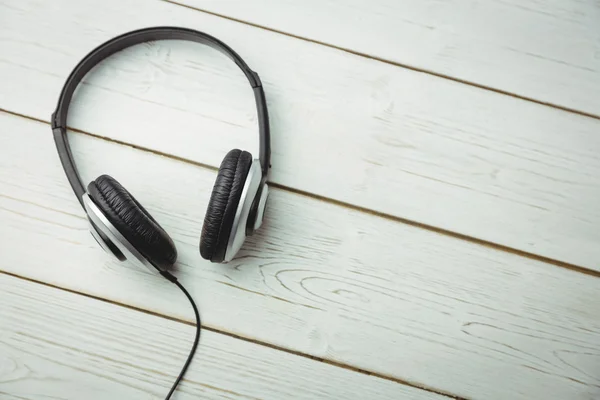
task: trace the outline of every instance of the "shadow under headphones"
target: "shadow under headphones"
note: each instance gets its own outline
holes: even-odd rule
[[[253,90],[257,109],[259,132],[259,158],[255,160],[249,152],[235,149],[227,153],[220,166],[207,209],[201,233],[199,248],[202,257],[216,263],[224,263],[232,260],[241,247],[246,237],[251,235],[262,225],[268,194],[267,176],[270,168],[270,132],[265,94],[258,74],[251,70],[242,58],[225,43],[205,33],[186,28],[170,27],[156,27],[137,30],[116,37],[95,48],[78,63],[69,76],[60,94],[56,110],[52,115],[51,125],[60,160],[69,182],[78,200],[87,214],[92,235],[103,249],[121,261],[129,260],[143,265],[153,272],[159,273],[177,285],[191,302],[197,321],[196,339],[185,365],[166,398],[168,400],[184,374],[195,352],[200,332],[200,318],[196,305],[187,291],[167,269],[176,262],[177,251],[171,238],[141,204],[115,179],[108,175],[102,175],[89,183],[85,189],[78,172],[67,138],[67,116],[70,103],[77,86],[88,72],[104,59],[124,49],[144,42],[160,40],[181,40],[197,42],[214,48],[230,58],[243,71]]]

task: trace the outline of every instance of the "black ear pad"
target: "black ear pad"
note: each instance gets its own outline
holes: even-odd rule
[[[250,153],[235,148],[227,154],[221,164],[218,173],[207,209],[200,239],[200,253],[203,258],[215,262],[222,262],[225,258],[225,254],[235,215],[252,162],[252,157]]]
[[[116,228],[139,252],[153,263],[159,266],[170,266],[176,261],[177,253],[175,246],[172,240],[164,230],[133,196],[115,179],[107,175],[102,175],[88,185],[88,193],[96,205]]]

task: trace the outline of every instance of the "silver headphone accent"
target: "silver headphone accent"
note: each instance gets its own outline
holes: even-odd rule
[[[118,248],[125,257],[125,259],[139,266],[143,266],[152,272],[167,270],[166,266],[154,265],[133,246],[105,216],[93,201],[87,192],[82,197],[84,207],[88,217],[92,223],[90,223],[90,230],[92,235],[104,250],[118,259],[118,257],[110,248],[110,246],[97,231],[96,228],[110,240],[114,246]]]
[[[253,159],[250,169],[248,173],[236,211],[231,230],[224,259],[225,263],[231,261],[235,256],[242,246],[246,237],[246,227],[250,210],[259,188],[262,176],[260,161],[257,159]],[[261,211],[259,204],[259,212],[264,214],[264,205]]]

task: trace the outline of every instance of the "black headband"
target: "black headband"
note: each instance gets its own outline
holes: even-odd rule
[[[56,110],[53,114],[51,122],[53,133],[60,159],[70,184],[81,204],[85,190],[75,164],[68,142],[66,124],[68,111],[71,100],[76,88],[85,75],[95,66],[104,59],[123,49],[148,41],[163,40],[183,40],[201,43],[209,46],[223,53],[236,63],[243,72],[252,86],[256,103],[259,128],[259,155],[264,183],[270,164],[270,133],[266,101],[264,91],[258,74],[251,70],[241,57],[232,49],[221,41],[205,33],[186,28],[170,27],[155,27],[133,31],[116,37],[95,48],[83,59],[76,66],[69,76],[61,92]]]

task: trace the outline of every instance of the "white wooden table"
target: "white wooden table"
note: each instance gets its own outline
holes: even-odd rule
[[[86,183],[105,172],[115,177],[141,201],[174,238],[180,255],[174,272],[198,301],[205,325],[198,352],[175,399],[566,399],[600,399],[600,2],[593,0],[401,0],[345,1],[71,0],[1,0],[0,13],[0,399],[162,399],[185,361],[193,335],[193,314],[183,295],[164,279],[108,258],[89,235],[86,219],[65,178],[53,143],[49,120],[65,78],[77,62],[95,46],[125,31],[156,25],[186,26],[217,36],[241,54],[262,77],[269,106],[273,140],[272,193],[265,226],[245,244],[239,258],[226,266],[207,263],[198,255],[198,237],[218,164],[229,149],[239,147],[257,154],[256,119],[251,92],[238,68],[212,49],[175,40],[141,45],[118,54],[95,69],[75,96],[69,122],[72,147]]]

